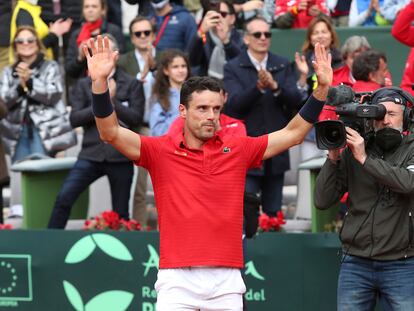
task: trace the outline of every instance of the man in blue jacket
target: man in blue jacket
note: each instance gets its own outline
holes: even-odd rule
[[[155,11],[154,15],[150,16],[150,18],[156,25],[156,38],[153,44],[156,48],[157,53],[168,48],[175,48],[183,51],[187,50],[191,39],[197,31],[197,26],[193,17],[184,7],[170,3],[169,0],[151,0],[151,3]]]
[[[224,86],[229,95],[228,102],[225,107],[225,112],[232,117],[244,120],[248,136],[258,136],[278,130],[286,126],[294,111],[301,102],[300,95],[296,86],[296,80],[290,68],[288,60],[284,58],[269,52],[271,37],[270,26],[263,18],[255,18],[246,23],[245,28],[244,41],[248,48],[242,52],[238,56],[227,63],[224,68]],[[288,149],[286,151],[271,159],[264,161],[261,168],[248,171],[245,192],[251,194],[261,194],[261,201],[264,212],[273,217],[281,208],[282,192],[284,177],[284,172],[290,169]]]

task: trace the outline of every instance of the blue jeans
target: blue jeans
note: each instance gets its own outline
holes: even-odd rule
[[[133,166],[132,162],[96,162],[82,159],[78,159],[74,166],[65,180],[55,202],[51,217],[49,221],[48,228],[52,228],[61,229],[65,228],[72,207],[79,195],[91,184],[99,178],[106,175],[109,180],[111,192],[112,205],[112,209],[125,219],[129,219],[129,214],[128,210],[131,186],[133,174]]]
[[[19,139],[16,146],[15,151],[12,157],[12,163],[23,159],[32,154],[37,154],[46,155],[46,152],[43,146],[41,138],[37,130],[34,125],[31,126],[32,134],[30,138],[29,131],[29,126],[23,123]]]
[[[282,193],[284,181],[284,174],[282,174],[267,176],[261,176],[247,175],[246,180],[245,192],[250,193],[256,194],[261,193],[261,201],[263,212],[270,216],[276,216],[277,212],[281,210],[282,200]]]
[[[338,311],[374,311],[377,298],[382,306],[382,311],[414,311],[414,257],[404,259],[387,261],[378,261],[347,255],[342,264],[339,275],[337,296]]]

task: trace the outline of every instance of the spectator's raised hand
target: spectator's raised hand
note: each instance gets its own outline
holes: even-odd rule
[[[145,61],[145,64],[143,69],[141,73],[141,82],[146,82],[146,79],[145,79],[150,70],[155,68],[156,64],[155,60],[154,59],[152,51],[153,47],[151,42],[149,42],[148,45],[148,49],[144,57]]]
[[[318,85],[324,87],[328,87],[332,84],[333,76],[333,72],[331,64],[332,57],[330,53],[324,48],[324,46],[317,42],[314,49],[315,55],[315,60],[313,61],[313,65],[316,75],[318,79]]]
[[[221,17],[219,12],[214,11],[208,11],[204,17],[200,27],[203,32],[205,33],[209,31],[212,28],[218,25]]]
[[[84,61],[85,59],[85,53],[83,51],[84,45],[87,45],[88,43],[88,41],[86,40],[84,41],[79,45],[78,50],[78,54],[77,61],[80,63]]]
[[[88,71],[92,81],[101,80],[106,81],[108,77],[112,72],[115,69],[116,59],[118,55],[118,51],[114,51],[110,49],[109,40],[107,37],[103,37],[100,35],[98,35],[96,41],[92,38],[88,40],[88,45],[83,45],[83,52],[86,57],[87,61]],[[90,54],[88,50],[88,46],[92,53]]]
[[[61,36],[69,31],[72,25],[73,20],[69,18],[65,20],[62,18],[61,18],[52,23],[50,23],[49,27],[49,31],[57,36]]]
[[[262,1],[258,0],[250,0],[252,1],[248,1],[244,3],[243,3],[242,7],[242,11],[246,12],[247,11],[260,10],[263,8],[264,4]]]
[[[309,67],[307,63],[304,55],[300,55],[297,51],[295,54],[295,62],[298,70],[301,75],[307,76],[309,73]]]

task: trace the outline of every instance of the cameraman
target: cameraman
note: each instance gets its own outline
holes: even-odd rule
[[[345,192],[349,192],[347,203],[348,208],[340,234],[343,250],[343,254],[338,283],[337,298],[338,311],[374,310],[377,297],[384,310],[414,310],[414,241],[413,236],[414,220],[414,136],[405,136],[401,134],[408,129],[410,116],[406,107],[408,98],[413,103],[408,94],[401,95],[403,91],[387,87],[377,91],[372,98],[372,104],[383,104],[387,110],[383,120],[374,121],[374,135],[365,141],[357,131],[347,127],[347,148],[340,154],[339,150],[330,150],[327,159],[316,179],[315,204],[318,209],[326,209],[336,204]]]

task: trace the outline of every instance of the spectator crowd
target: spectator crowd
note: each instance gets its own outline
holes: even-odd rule
[[[318,43],[331,53],[334,72],[333,86],[344,84],[359,92],[374,91],[384,86],[390,86],[401,77],[392,77],[387,67],[387,55],[371,48],[368,38],[361,36],[348,37],[341,46],[334,27],[377,27],[393,24],[392,35],[407,46],[414,46],[411,23],[414,19],[414,1],[406,0],[263,0],[125,0],[129,4],[138,4],[136,15],[129,23],[129,43],[121,28],[125,22],[120,0],[0,0],[0,107],[2,143],[0,147],[0,188],[9,184],[5,154],[15,163],[33,158],[54,157],[77,143],[75,128],[82,128],[82,141],[78,159],[58,194],[48,228],[65,228],[73,204],[84,189],[101,176],[108,176],[112,197],[112,208],[126,219],[132,217],[145,226],[148,216],[146,207],[147,171],[140,167],[134,179],[133,163],[109,145],[101,141],[94,119],[87,65],[83,47],[89,39],[101,35],[109,37],[112,49],[118,51],[117,66],[108,81],[111,99],[121,125],[145,136],[162,136],[173,130],[181,130],[180,125],[170,128],[179,115],[181,85],[192,76],[210,76],[220,81],[226,100],[221,128],[242,127],[234,135],[258,136],[284,128],[316,87],[317,81],[312,64],[315,57],[314,46]],[[285,151],[272,159],[265,160],[260,168],[250,170],[246,175],[245,204],[257,212],[260,205],[266,214],[274,217],[281,207],[285,171],[290,169],[289,151]],[[270,52],[273,29],[306,28],[302,49],[289,59]],[[311,130],[301,147],[301,160],[323,154],[315,145],[315,133]],[[413,94],[414,75],[412,63],[414,53],[412,49],[402,79],[402,88]],[[323,111],[321,119],[337,118],[332,111]],[[128,205],[131,192],[133,197],[133,209],[130,216]]]

